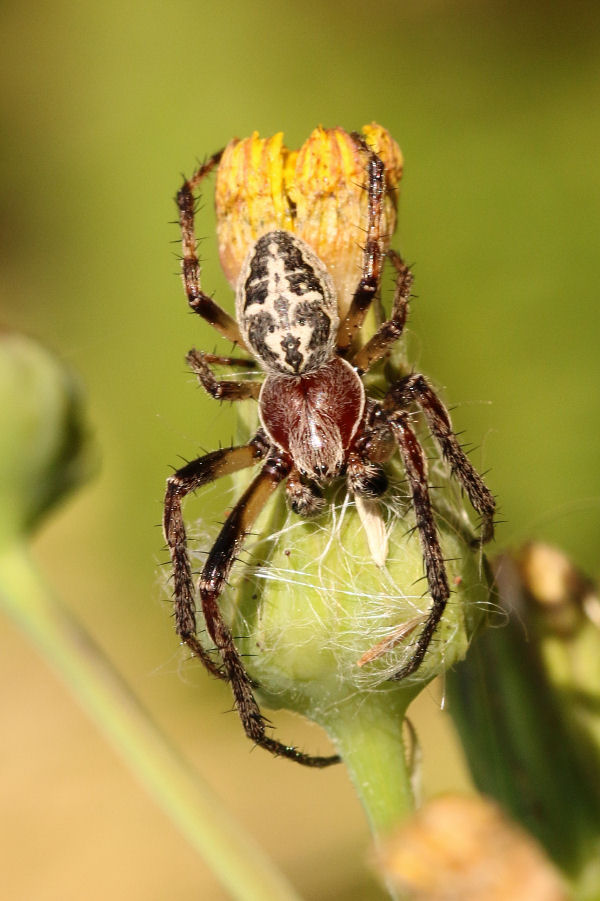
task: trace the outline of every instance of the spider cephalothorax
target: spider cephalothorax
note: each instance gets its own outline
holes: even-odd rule
[[[380,401],[367,397],[361,376],[385,356],[404,330],[413,275],[397,253],[386,249],[383,228],[386,189],[391,190],[383,160],[357,135],[347,136],[350,150],[365,163],[367,202],[362,271],[350,299],[338,297],[329,269],[306,240],[284,228],[266,228],[249,246],[236,278],[236,322],[201,290],[194,226],[194,189],[222,158],[218,152],[181,187],[177,197],[183,241],[183,279],[190,307],[254,357],[220,357],[191,350],[187,359],[202,384],[214,398],[257,401],[261,428],[247,445],[215,451],[189,463],[169,478],[165,502],[164,529],[173,564],[175,616],[178,635],[213,674],[229,680],[245,731],[254,742],[272,752],[311,766],[327,766],[338,757],[313,757],[270,737],[230,630],[221,613],[218,600],[239,549],[269,497],[284,481],[290,509],[303,516],[313,516],[323,509],[322,488],[337,478],[345,478],[348,489],[356,497],[377,498],[388,488],[384,464],[398,451],[406,472],[432,603],[407,661],[392,677],[400,680],[415,672],[422,662],[451,593],[429,495],[426,459],[410,419],[414,407],[420,408],[443,456],[482,519],[482,542],[492,539],[495,501],[457,442],[447,411],[425,378],[417,373],[399,374]],[[181,511],[181,498],[210,481],[260,462],[264,465],[230,513],[202,569],[198,589],[205,625],[221,659],[218,664],[197,637],[195,592]],[[370,305],[378,291],[386,255],[395,270],[396,286],[391,315],[361,347],[356,340]],[[212,364],[265,370],[264,382],[219,380],[212,372]]]
[[[325,484],[340,474],[362,418],[365,402],[364,387],[355,371],[344,359],[333,357],[317,370],[295,377],[268,374],[259,396],[259,412],[262,425],[274,444],[290,455],[301,475]]]

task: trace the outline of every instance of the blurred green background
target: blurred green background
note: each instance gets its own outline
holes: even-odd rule
[[[299,146],[317,123],[355,128],[375,118],[395,135],[407,157],[397,245],[415,266],[417,295],[410,324],[413,359],[446,393],[456,424],[478,448],[471,456],[501,500],[501,547],[532,536],[557,542],[594,576],[599,574],[600,487],[598,246],[600,234],[600,17],[595,3],[461,2],[384,0],[333,2],[192,2],[4,2],[0,14],[2,29],[1,320],[42,339],[82,374],[102,463],[98,478],[58,513],[36,540],[36,552],[52,583],[105,649],[166,730],[309,900],[380,898],[364,863],[369,836],[344,771],[314,773],[250,750],[231,707],[229,691],[183,660],[172,630],[159,564],[164,558],[159,523],[167,466],[231,438],[234,413],[203,396],[186,373],[182,358],[190,346],[218,347],[214,333],[188,312],[177,274],[173,197],[181,175],[232,137],[283,130],[289,146]],[[12,899],[224,899],[211,874],[142,792],[51,673],[13,628],[2,622],[0,637],[3,895]],[[423,742],[425,794],[469,784],[451,729],[439,708],[444,686],[427,690],[413,714]],[[231,311],[233,297],[218,268],[211,197],[207,195],[200,221],[205,285]],[[315,750],[327,749],[322,733],[281,714],[280,732]],[[209,489],[193,509],[210,521],[221,515],[224,494]]]

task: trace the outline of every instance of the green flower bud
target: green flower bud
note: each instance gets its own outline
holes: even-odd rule
[[[36,525],[41,516],[75,486],[86,478],[90,468],[87,453],[87,438],[82,419],[80,389],[71,372],[40,344],[25,336],[4,330],[0,334],[0,543],[26,533]]]
[[[410,657],[412,648],[432,603],[424,573],[422,552],[412,509],[407,509],[406,486],[392,485],[391,499],[382,505],[390,549],[384,566],[374,563],[366,526],[344,488],[331,499],[331,510],[312,522],[282,511],[283,500],[270,519],[268,535],[252,548],[252,555],[263,556],[261,565],[251,567],[239,586],[233,628],[248,668],[269,706],[296,710],[325,725],[335,708],[355,695],[415,693],[415,686],[420,688],[464,656],[488,595],[487,582],[481,571],[481,557],[447,521],[439,520],[441,542],[453,592],[424,661],[413,676],[401,682],[389,681]],[[403,492],[398,504],[394,492]]]

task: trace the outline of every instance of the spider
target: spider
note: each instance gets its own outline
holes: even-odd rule
[[[182,276],[190,308],[232,342],[249,351],[251,358],[218,356],[191,349],[186,360],[212,398],[236,401],[252,398],[258,403],[260,426],[248,444],[213,451],[186,464],[168,478],[164,509],[164,530],[172,562],[176,633],[212,675],[229,681],[245,734],[259,747],[307,766],[322,767],[338,762],[339,756],[313,756],[272,738],[254,695],[254,684],[245,669],[230,630],[220,611],[219,598],[240,548],[266,502],[283,483],[289,507],[303,518],[318,515],[324,507],[323,488],[343,477],[351,494],[370,499],[381,497],[388,485],[383,465],[398,451],[405,469],[432,603],[408,660],[393,678],[400,680],[414,673],[422,662],[446,606],[450,590],[429,494],[426,457],[411,422],[411,411],[420,409],[442,454],[482,520],[481,543],[493,539],[495,500],[457,441],[446,408],[423,375],[412,372],[391,384],[381,402],[367,396],[361,378],[403,334],[414,276],[396,251],[384,252],[381,222],[385,183],[385,164],[358,134],[351,135],[364,161],[368,196],[366,232],[361,273],[346,316],[340,320],[335,288],[325,265],[310,246],[295,233],[279,229],[263,234],[249,250],[237,281],[234,320],[201,289],[195,225],[195,189],[219,163],[223,150],[211,156],[182,186],[176,197],[183,243]],[[197,637],[195,591],[181,506],[184,497],[215,479],[260,463],[262,467],[230,512],[206,560],[198,582],[198,594],[206,629],[220,656],[218,665]],[[379,288],[386,255],[395,271],[395,291],[390,318],[357,350],[355,340]],[[215,365],[264,370],[263,382],[218,380],[211,368]]]

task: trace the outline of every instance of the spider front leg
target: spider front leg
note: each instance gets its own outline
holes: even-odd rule
[[[222,678],[226,678],[199,641],[196,632],[196,606],[192,572],[187,550],[187,537],[180,504],[187,494],[220,477],[250,466],[264,458],[270,446],[260,431],[248,445],[214,451],[187,464],[169,477],[165,496],[163,525],[165,538],[170,552],[173,570],[174,592],[174,614],[177,634],[213,675]]]
[[[245,348],[245,343],[235,320],[202,291],[200,285],[200,265],[197,253],[197,240],[195,232],[195,205],[194,191],[198,185],[218,164],[224,151],[219,151],[209,158],[206,163],[199,167],[191,178],[185,180],[176,197],[182,238],[182,277],[189,304],[192,310],[212,325],[223,335],[233,343]]]
[[[449,415],[444,405],[423,376],[419,374],[413,374],[396,382],[389,390],[383,404],[385,410],[408,409],[414,401],[422,409],[431,432],[438,444],[445,460],[449,463],[452,473],[464,488],[474,509],[479,513],[482,519],[481,544],[493,540],[494,530],[495,499],[465,454],[454,433]]]
[[[400,680],[414,673],[422,662],[445,609],[450,592],[447,575],[430,499],[427,478],[427,465],[424,453],[417,437],[409,422],[408,414],[404,412],[397,412],[389,415],[389,423],[398,445],[409,484],[424,561],[428,585],[432,600],[431,609],[417,640],[414,652],[409,662],[393,676],[393,680]]]
[[[237,709],[247,736],[256,744],[277,756],[283,756],[306,766],[322,768],[340,761],[337,755],[325,757],[309,755],[267,736],[266,723],[254,696],[252,683],[244,667],[229,627],[223,619],[218,601],[237,554],[263,507],[281,482],[286,479],[292,467],[290,459],[283,452],[276,451],[271,453],[262,469],[230,513],[211,551],[201,574],[199,585],[202,607],[207,629],[222,657],[226,675],[231,685]]]

